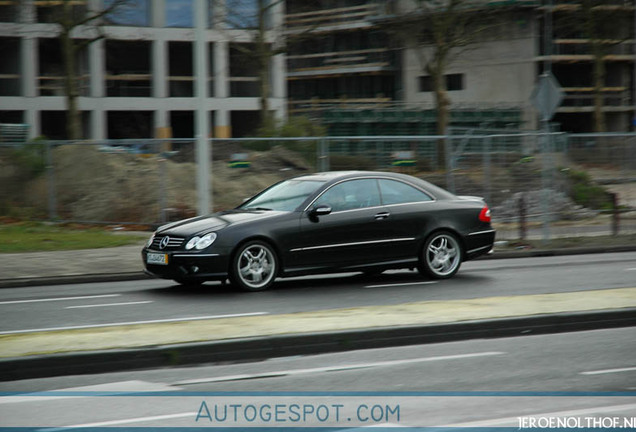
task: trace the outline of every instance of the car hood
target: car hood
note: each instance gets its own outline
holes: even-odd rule
[[[205,216],[201,216],[171,223],[158,228],[157,233],[185,237],[212,231],[217,231],[231,225],[263,220],[287,213],[279,211],[253,211],[231,210]]]

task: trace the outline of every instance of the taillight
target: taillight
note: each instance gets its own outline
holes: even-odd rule
[[[483,207],[479,215],[479,220],[483,222],[487,222],[487,223],[491,222],[491,214],[490,209],[486,206],[484,207]]]

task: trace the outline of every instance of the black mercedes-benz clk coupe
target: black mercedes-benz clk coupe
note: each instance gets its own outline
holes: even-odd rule
[[[425,276],[436,279],[450,278],[457,273],[462,262],[491,252],[496,234],[490,223],[490,211],[482,198],[457,196],[428,182],[409,175],[386,172],[347,171],[310,174],[282,181],[271,186],[234,209],[171,223],[161,227],[152,235],[141,254],[147,273],[184,284],[196,284],[211,280],[229,280],[235,285],[247,291],[259,291],[269,288],[278,277],[325,273],[358,271],[373,274],[389,269],[416,268]]]

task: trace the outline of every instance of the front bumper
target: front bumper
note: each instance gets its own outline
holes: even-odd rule
[[[228,276],[228,257],[220,254],[212,253],[190,253],[182,251],[162,251],[145,248],[142,251],[142,258],[146,273],[163,279],[182,280],[225,280]],[[158,264],[148,263],[148,253],[165,255],[165,260],[168,264]]]

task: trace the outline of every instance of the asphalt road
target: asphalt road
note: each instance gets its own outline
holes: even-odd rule
[[[273,359],[257,362],[53,378],[0,383],[0,391],[24,392],[65,390],[67,394],[57,392],[18,397],[3,394],[0,398],[0,426],[34,426],[51,427],[72,426],[185,427],[234,426],[238,424],[231,414],[221,422],[213,408],[239,404],[236,418],[246,426],[281,426],[270,421],[259,424],[245,420],[253,414],[246,406],[265,407],[279,405],[284,426],[335,426],[345,428],[370,425],[516,427],[530,417],[574,422],[615,421],[630,425],[636,415],[636,330],[631,328],[458,342]],[[294,423],[289,415],[292,403],[315,411]],[[115,395],[108,392],[154,392]],[[211,415],[202,410],[203,402]],[[322,404],[328,409],[317,412]]]
[[[188,288],[177,285],[170,281],[156,280],[11,288],[0,290],[0,335],[31,331],[144,322],[159,322],[175,320],[193,320],[213,317],[276,314],[375,305],[386,305],[431,300],[446,300],[606,289],[636,286],[636,252],[624,253],[477,261],[465,263],[457,276],[451,280],[431,281],[422,278],[415,272],[393,272],[369,278],[354,274],[281,280],[271,291],[256,293],[235,292],[231,287],[208,283],[200,288]]]

